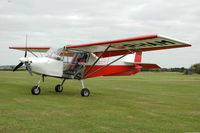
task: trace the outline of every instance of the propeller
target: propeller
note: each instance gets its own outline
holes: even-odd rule
[[[13,73],[15,71],[23,65],[22,61],[21,63],[20,63],[13,69]]]
[[[13,70],[13,72],[17,70],[19,68],[24,64],[25,64],[26,68],[26,69],[32,77],[32,72],[29,61],[28,62],[27,53],[27,34],[26,36],[26,47],[24,57],[22,57],[18,60],[20,60],[20,62]]]
[[[27,62],[25,62],[26,70],[28,71],[31,76],[32,76],[32,71],[29,63]]]

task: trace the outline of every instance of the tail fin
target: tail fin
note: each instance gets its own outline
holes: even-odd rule
[[[136,51],[135,56],[134,62],[126,61],[125,62],[125,63],[130,65],[131,63],[134,67],[133,71],[132,69],[132,74],[137,74],[135,73],[141,72],[141,68],[155,68],[153,69],[157,68],[161,68],[159,66],[155,64],[145,63],[141,63],[142,61],[142,52],[137,52]]]
[[[141,63],[142,59],[142,52],[137,52],[136,51],[135,56],[134,62],[137,63],[135,62],[140,63]],[[139,64],[134,64],[135,70],[133,72],[134,74],[140,72],[142,67],[143,66],[137,65]]]
[[[142,52],[136,52],[135,54],[135,58],[134,62],[140,63],[142,60]]]

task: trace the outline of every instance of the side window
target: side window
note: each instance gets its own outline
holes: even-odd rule
[[[86,63],[88,58],[88,54],[86,53],[79,53],[77,56],[77,62],[80,63]]]
[[[73,58],[74,57],[68,56],[64,56],[63,58],[65,59],[63,61],[66,63],[71,63]]]

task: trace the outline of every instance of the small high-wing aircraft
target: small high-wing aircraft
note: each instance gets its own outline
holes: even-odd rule
[[[27,38],[26,41],[26,47],[9,47],[10,49],[25,50],[25,55],[19,59],[20,63],[12,70],[15,71],[19,68],[24,64],[28,72],[32,75],[32,72],[41,75],[41,79],[39,81],[37,85],[32,87],[31,91],[33,95],[39,95],[41,91],[40,86],[40,82],[43,81],[44,83],[44,77],[50,76],[63,79],[61,83],[55,86],[55,92],[62,92],[64,82],[69,79],[76,79],[81,81],[82,86],[81,95],[85,97],[90,95],[89,89],[85,88],[83,81],[88,78],[100,76],[126,76],[135,74],[141,71],[141,68],[161,68],[155,64],[141,63],[142,57],[142,52],[156,50],[157,50],[186,47],[191,46],[190,44],[179,41],[165,37],[160,36],[156,35],[146,35],[148,36],[143,36],[124,39],[109,41],[93,43],[76,45],[67,45],[62,48],[58,49],[53,49],[50,47],[33,47],[27,46]],[[132,54],[135,58],[131,60],[124,57]],[[39,57],[35,52],[47,52]],[[27,57],[27,52],[30,52],[35,57]]]

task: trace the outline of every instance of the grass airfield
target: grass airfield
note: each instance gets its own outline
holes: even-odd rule
[[[79,81],[71,80],[64,83],[64,91],[61,93],[56,93],[54,89],[56,84],[61,83],[61,79],[50,78],[46,78],[44,83],[41,83],[42,90],[40,95],[36,96],[32,95],[30,90],[34,84],[35,86],[40,77],[36,75],[30,77],[27,72],[4,72],[0,71],[0,133],[53,133],[57,132],[62,133],[175,133],[196,132],[200,132],[200,75],[192,75],[190,76],[179,73],[157,73],[145,72],[137,74],[133,76],[125,77],[101,77],[85,80],[85,86],[89,88],[91,93],[90,97],[81,97],[80,95],[81,85]]]

